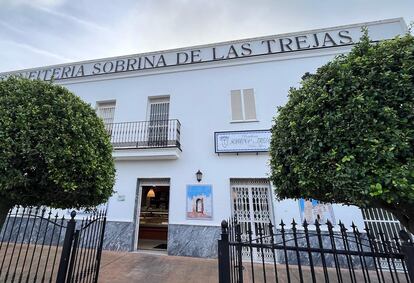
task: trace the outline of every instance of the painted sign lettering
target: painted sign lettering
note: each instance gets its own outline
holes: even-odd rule
[[[176,51],[154,52],[156,53],[134,55],[85,63],[76,63],[59,66],[38,68],[25,71],[20,71],[5,73],[0,73],[0,80],[6,78],[11,75],[19,76],[31,79],[46,80],[58,80],[96,76],[106,74],[131,72],[152,69],[209,62],[229,60],[240,58],[291,52],[353,44],[356,32],[355,30],[339,30],[335,31],[313,33],[294,36],[280,37],[276,37],[263,40],[256,40],[227,44],[219,44],[215,46],[201,47],[194,49]]]

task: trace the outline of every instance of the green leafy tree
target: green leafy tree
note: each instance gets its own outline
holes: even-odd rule
[[[56,208],[75,208],[95,206],[106,201],[112,195],[115,172],[111,144],[103,122],[89,105],[63,87],[42,81],[11,77],[0,82],[0,227],[2,226],[8,210],[15,205],[45,205]]]
[[[311,198],[326,202],[331,202],[384,209],[392,213],[410,231],[414,234],[414,37],[410,34],[377,43],[371,43],[366,33],[348,54],[340,56],[318,69],[316,74],[304,76],[300,87],[290,89],[288,103],[284,106],[279,108],[272,131],[271,152],[271,179],[275,186],[278,198]]]

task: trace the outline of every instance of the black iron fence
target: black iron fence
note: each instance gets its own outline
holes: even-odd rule
[[[103,239],[106,221],[106,211],[94,211],[80,221],[75,219],[76,212],[72,211],[69,220],[45,208],[33,207],[16,207],[10,211],[0,234],[0,282],[97,282],[99,273]]]
[[[402,231],[400,237],[396,235],[391,239],[386,237],[384,233],[378,232],[379,238],[375,238],[367,227],[361,232],[354,224],[348,229],[341,223],[334,226],[329,222],[321,225],[317,220],[312,226],[305,222],[299,226],[294,220],[288,230],[283,220],[277,228],[271,223],[255,223],[253,227],[249,222],[239,223],[234,220],[222,221],[222,233],[218,245],[219,282],[224,283],[234,282],[238,283],[247,282],[367,282],[414,282],[414,245],[408,233]]]
[[[111,137],[111,141],[115,149],[116,148],[148,148],[181,147],[180,140],[180,131],[181,125],[178,119],[173,119],[171,120],[158,120],[146,121],[132,122],[110,123],[105,125],[107,130]]]

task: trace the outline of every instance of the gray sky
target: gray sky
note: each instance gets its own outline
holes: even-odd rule
[[[414,20],[414,0],[248,0],[61,0],[0,0],[0,72],[69,62],[167,49],[230,40],[306,30],[311,29],[398,17],[403,17],[408,24]]]

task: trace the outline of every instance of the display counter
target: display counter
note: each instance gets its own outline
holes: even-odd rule
[[[167,240],[168,234],[168,211],[163,211],[159,210],[157,211],[141,211],[141,214],[139,226],[139,239],[148,239]]]

